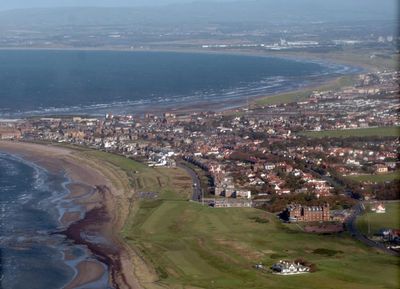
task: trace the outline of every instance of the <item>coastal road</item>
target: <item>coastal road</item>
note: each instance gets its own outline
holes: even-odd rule
[[[363,243],[368,246],[373,247],[393,256],[400,256],[400,254],[397,252],[393,250],[386,248],[383,243],[376,242],[368,238],[360,232],[357,228],[356,223],[357,217],[361,215],[364,210],[364,206],[362,202],[360,202],[352,209],[354,210],[352,214],[346,221],[346,226],[347,230],[351,233],[352,236]]]
[[[183,162],[179,162],[176,166],[184,170],[189,174],[192,179],[193,185],[193,189],[192,200],[198,202],[200,202],[202,199],[202,192],[200,179],[196,172],[188,166]]]

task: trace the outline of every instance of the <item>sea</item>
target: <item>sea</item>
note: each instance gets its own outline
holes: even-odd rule
[[[187,106],[225,109],[233,101],[238,105],[245,103],[249,98],[297,89],[331,77],[358,72],[358,68],[324,62],[268,57],[241,55],[197,53],[116,51],[23,50],[0,50],[0,118],[13,118],[36,115],[67,114],[85,114],[101,116],[106,113],[137,114],[154,109],[169,110]]]
[[[65,186],[70,182],[64,175],[55,175],[32,163],[11,155],[0,152],[0,289],[57,289],[62,288],[74,278],[77,273],[75,266],[83,260],[98,262],[84,246],[76,245],[61,233],[66,228],[61,224],[60,219],[65,211],[83,211],[80,207],[64,197],[69,193]],[[91,284],[86,284],[83,288],[108,288],[108,270],[103,263],[105,270],[104,276]]]
[[[223,109],[234,100],[236,105],[252,97],[297,89],[333,77],[357,72],[358,68],[330,63],[269,57],[220,54],[156,52],[31,50],[0,50],[0,118],[16,118],[39,115],[82,114],[100,116],[106,113],[135,114],[154,109],[175,109],[186,105],[193,106],[205,105],[209,107]],[[84,246],[74,244],[61,233],[65,228],[60,221],[65,210],[81,212],[82,208],[65,198],[69,181],[65,175],[56,175],[32,163],[14,156],[0,152],[0,289],[61,289],[77,274],[75,267],[80,261],[94,259]],[[84,288],[108,288],[107,267],[104,276],[92,284],[86,284]]]

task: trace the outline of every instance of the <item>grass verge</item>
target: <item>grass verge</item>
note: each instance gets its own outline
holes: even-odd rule
[[[332,137],[337,138],[360,137],[400,137],[400,128],[396,126],[397,127],[377,127],[371,128],[349,129],[337,130],[315,131],[309,131],[301,133],[301,135],[316,138]]]

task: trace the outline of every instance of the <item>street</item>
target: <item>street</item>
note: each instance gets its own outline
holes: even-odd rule
[[[384,246],[384,244],[371,240],[364,235],[360,232],[358,230],[356,224],[357,217],[361,215],[363,211],[363,204],[364,203],[360,202],[353,208],[355,210],[354,211],[352,215],[348,218],[346,222],[346,226],[347,230],[351,233],[352,236],[366,245],[380,250],[388,254],[395,256],[400,256],[400,254],[397,252],[393,250],[389,249]]]
[[[189,174],[192,179],[193,185],[193,189],[192,200],[198,202],[200,202],[202,199],[202,192],[200,180],[196,172],[192,169],[184,164],[184,163],[181,162],[177,164],[177,168],[178,167],[184,170]]]

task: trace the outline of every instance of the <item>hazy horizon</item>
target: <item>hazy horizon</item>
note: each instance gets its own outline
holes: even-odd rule
[[[0,2],[0,11],[16,9],[45,8],[70,7],[133,7],[148,6],[152,7],[173,4],[210,3],[211,4],[221,2],[263,2],[270,5],[273,0],[203,0],[60,0],[56,1],[52,0],[13,0],[15,1]],[[363,0],[359,9],[362,10],[366,7],[370,7],[370,9],[386,7],[396,10],[397,1],[393,0],[382,1],[380,0]],[[290,0],[286,1],[280,1],[272,4],[282,8],[289,8],[286,3],[292,2],[296,5],[302,4],[306,9],[315,5],[320,6],[321,2],[320,0]],[[329,6],[333,3],[351,8],[356,8],[360,4],[360,0],[349,0],[345,1],[337,0],[325,0],[324,3],[329,10]]]
[[[363,0],[362,6],[358,0],[326,0],[322,1],[316,0],[282,0],[278,2],[274,0],[150,0],[85,0],[81,1],[75,0],[60,0],[56,2],[48,0],[18,0],[11,3],[0,3],[0,10],[2,14],[0,21],[1,25],[17,23],[28,25],[40,23],[47,23],[52,26],[58,23],[65,25],[79,25],[109,23],[113,24],[122,22],[129,23],[182,23],[198,23],[206,24],[211,22],[274,23],[294,23],[319,21],[340,23],[345,22],[383,20],[398,21],[397,4],[396,0],[388,0],[383,3],[378,0]],[[30,8],[51,8],[38,11]],[[91,9],[82,9],[84,6]],[[22,10],[16,8],[27,8]]]
[[[236,1],[234,0],[60,0],[56,1],[50,0],[16,0],[6,3],[0,3],[0,10],[24,9],[35,8],[42,8],[65,7],[127,7],[150,6],[160,6],[172,4],[177,4],[197,2],[223,2]],[[243,0],[246,1],[253,1],[251,0]]]

